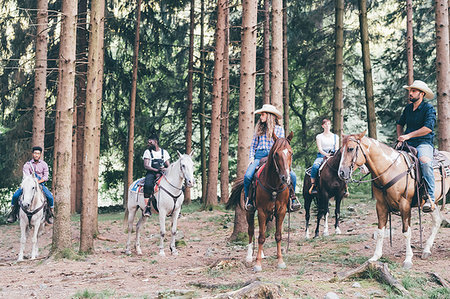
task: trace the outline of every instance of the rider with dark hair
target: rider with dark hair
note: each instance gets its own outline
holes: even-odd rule
[[[46,161],[40,160],[42,152],[42,147],[38,146],[34,146],[32,149],[32,155],[33,159],[25,163],[23,167],[23,176],[35,174],[39,184],[41,185],[44,193],[47,198],[49,209],[46,214],[46,220],[49,224],[53,224],[53,216],[54,200],[53,196],[49,190],[44,184],[48,180],[49,170]],[[22,188],[19,188],[13,195],[11,203],[12,209],[8,217],[7,222],[12,223],[16,221],[20,206],[18,200],[22,194]]]
[[[147,206],[143,216],[149,217],[151,214],[151,204],[153,197],[155,182],[156,178],[158,174],[163,174],[164,172],[170,164],[169,160],[170,156],[168,152],[159,147],[157,134],[152,134],[148,140],[148,149],[145,150],[143,157],[144,162],[144,166],[147,171],[145,178],[144,189],[144,198],[148,199]]]

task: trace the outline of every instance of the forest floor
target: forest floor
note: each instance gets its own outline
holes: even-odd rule
[[[377,275],[369,271],[362,277],[336,282],[329,282],[339,272],[355,269],[372,256],[375,246],[372,236],[376,229],[376,217],[374,201],[353,196],[343,201],[341,235],[334,235],[334,217],[330,217],[330,236],[305,240],[305,227],[304,212],[291,214],[290,245],[288,253],[284,254],[287,269],[278,269],[276,263],[276,245],[273,235],[267,238],[262,272],[254,273],[252,264],[245,263],[246,242],[228,242],[233,228],[234,212],[219,208],[212,211],[201,211],[198,203],[183,207],[178,227],[181,238],[178,242],[179,256],[171,256],[167,241],[165,247],[166,256],[158,256],[159,233],[158,218],[154,215],[147,221],[141,238],[142,256],[124,254],[127,237],[123,224],[123,213],[99,214],[99,228],[101,235],[111,241],[95,240],[95,254],[85,256],[71,255],[66,258],[47,258],[51,244],[52,227],[46,226],[43,234],[39,239],[41,259],[16,262],[19,248],[20,229],[17,223],[13,225],[0,225],[0,298],[211,298],[244,287],[248,282],[257,280],[275,285],[280,298],[323,298],[329,292],[334,292],[341,298],[403,298],[387,285],[377,280]],[[413,249],[413,266],[411,270],[403,270],[402,265],[405,253],[404,238],[401,232],[400,216],[392,216],[393,236],[393,247],[389,246],[389,237],[385,239],[382,262],[388,263],[391,274],[410,292],[412,298],[450,298],[450,289],[442,287],[429,273],[435,273],[445,282],[450,283],[450,228],[442,227],[436,238],[431,257],[422,261],[419,237],[418,214],[416,208],[412,215]],[[79,247],[79,217],[72,217],[74,251]],[[424,239],[430,235],[431,218],[428,214],[422,217],[424,231]],[[287,246],[288,228],[286,216],[283,237],[284,252]],[[25,254],[29,257],[31,246],[28,238]],[[450,220],[450,209],[448,204],[444,215]],[[334,200],[329,210],[334,215]],[[313,215],[312,227],[314,231],[316,221]],[[170,239],[170,230],[165,237]]]

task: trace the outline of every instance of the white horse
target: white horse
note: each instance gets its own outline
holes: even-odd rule
[[[159,213],[160,233],[160,249],[159,256],[165,256],[163,243],[165,235],[165,220],[166,216],[171,215],[172,219],[171,239],[170,248],[172,255],[178,255],[175,245],[175,238],[177,231],[177,222],[181,207],[184,200],[183,183],[185,180],[187,188],[194,186],[194,165],[192,159],[192,153],[183,155],[178,152],[179,156],[178,160],[170,165],[160,181],[157,192],[155,192],[155,196],[157,203],[157,208]],[[138,181],[142,180],[142,178],[130,184],[128,192],[128,237],[125,254],[131,254],[130,245],[134,218],[136,213],[139,208],[145,212],[146,205],[143,193],[139,192],[139,188],[136,188]],[[142,215],[136,226],[136,238],[135,247],[138,255],[142,254],[140,246],[140,229],[147,219]]]
[[[20,247],[18,261],[23,261],[23,254],[26,241],[27,233],[32,227],[34,228],[32,238],[32,246],[31,259],[35,259],[38,255],[38,247],[37,242],[39,230],[44,227],[45,223],[45,212],[44,214],[45,205],[47,201],[42,189],[38,182],[37,178],[33,175],[25,175],[21,184],[23,192],[19,202],[20,207],[19,214],[21,232]]]

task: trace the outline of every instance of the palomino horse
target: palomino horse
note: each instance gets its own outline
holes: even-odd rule
[[[333,196],[336,202],[335,215],[335,234],[341,234],[341,231],[339,227],[340,217],[340,205],[346,191],[346,183],[338,177],[338,170],[341,157],[341,153],[339,149],[334,155],[324,161],[321,167],[321,171],[318,180],[318,195],[312,195],[308,192],[311,186],[311,180],[310,175],[306,174],[304,179],[303,192],[306,224],[305,238],[310,239],[309,223],[310,217],[310,209],[313,198],[316,198],[318,212],[317,217],[317,224],[315,232],[315,238],[319,236],[320,219],[324,216],[324,227],[323,236],[329,236],[328,227],[329,205],[329,201]]]
[[[194,165],[192,159],[192,152],[188,155],[186,154],[182,155],[178,152],[179,156],[178,160],[169,166],[165,174],[161,178],[158,190],[155,194],[159,216],[160,232],[160,250],[159,255],[164,256],[165,221],[166,216],[171,216],[172,220],[171,236],[170,248],[172,255],[179,255],[175,245],[175,238],[177,231],[177,222],[181,207],[184,200],[183,185],[184,181],[187,187],[192,187],[194,184]],[[126,254],[131,254],[130,247],[134,216],[139,208],[144,212],[146,205],[143,193],[138,189],[134,189],[140,179],[132,183],[129,188],[128,195],[128,238],[126,248]],[[142,253],[140,246],[140,229],[147,219],[142,215],[136,226],[136,239],[135,246],[137,254],[141,255]]]
[[[21,184],[21,187],[23,191],[19,203],[20,207],[19,214],[21,232],[20,249],[18,258],[18,262],[23,260],[23,254],[26,241],[27,233],[32,227],[34,228],[32,238],[32,244],[31,259],[35,259],[38,255],[38,246],[37,242],[39,230],[45,226],[45,215],[44,211],[47,200],[37,179],[34,175],[25,175]]]
[[[410,226],[411,214],[411,209],[415,195],[415,182],[412,176],[410,163],[406,161],[407,158],[400,152],[376,140],[364,136],[365,132],[363,133],[345,136],[343,140],[343,145],[342,156],[339,168],[339,176],[343,179],[347,181],[351,179],[353,171],[358,167],[365,164],[369,170],[372,176],[372,185],[373,193],[376,199],[376,208],[378,219],[378,226],[376,248],[373,256],[369,261],[377,261],[382,255],[382,249],[385,230],[389,212],[394,211],[399,211],[402,218],[402,231],[406,241],[406,254],[403,267],[408,268],[412,267],[411,230]],[[431,248],[443,218],[440,210],[437,207],[432,213],[433,224],[431,236],[428,239],[423,251],[422,258],[427,259],[431,254]],[[450,185],[450,177],[443,178],[439,172],[435,171],[436,186],[435,190],[436,202],[445,197]],[[450,159],[450,153],[446,152],[440,152],[449,159]]]
[[[276,223],[276,230],[275,237],[277,244],[277,256],[278,268],[282,269],[286,267],[282,257],[281,247],[282,233],[282,226],[289,202],[289,197],[290,171],[292,159],[292,150],[289,144],[293,136],[292,131],[287,138],[278,138],[273,135],[275,141],[269,153],[267,162],[258,176],[256,173],[257,181],[254,200],[258,214],[259,229],[258,250],[254,271],[262,271],[261,261],[263,257],[263,246],[265,239],[266,225],[275,215]],[[247,253],[246,262],[252,262],[252,244],[254,233],[254,219],[255,211],[248,211],[246,215],[248,226],[249,243],[247,249]],[[235,206],[240,202],[243,185],[243,179],[237,179],[231,193],[230,198],[227,204],[227,209]]]

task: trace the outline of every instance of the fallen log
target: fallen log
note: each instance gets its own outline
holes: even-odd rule
[[[336,276],[331,279],[332,282],[341,281],[348,279],[352,277],[359,277],[363,275],[367,270],[376,271],[377,275],[376,274],[376,279],[389,285],[395,290],[399,293],[406,296],[409,292],[404,288],[402,284],[395,279],[390,272],[388,268],[388,263],[382,263],[378,261],[374,262],[367,261],[357,268],[344,272],[340,272],[336,274]]]
[[[249,285],[242,288],[238,290],[218,295],[212,298],[222,299],[223,298],[232,299],[237,298],[235,299],[246,298],[281,298],[281,286],[271,283],[267,283],[259,281],[255,281]]]
[[[429,275],[434,279],[441,285],[446,288],[449,288],[450,290],[450,285],[446,280],[441,277],[436,273],[432,272],[428,272]]]
[[[211,289],[228,288],[233,289],[237,288],[241,288],[249,285],[256,281],[259,281],[259,278],[255,278],[253,279],[252,279],[242,283],[243,282],[224,284],[210,284],[202,282],[196,282],[190,283],[188,284],[196,287]]]

